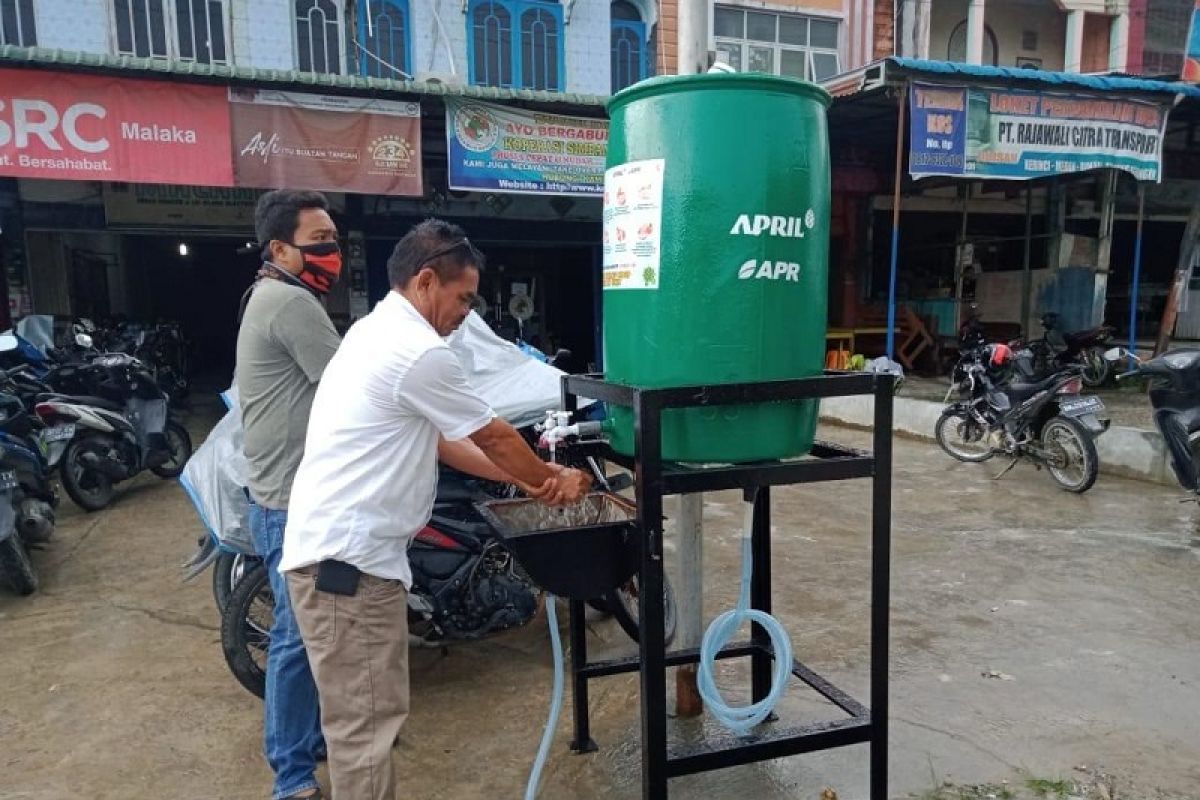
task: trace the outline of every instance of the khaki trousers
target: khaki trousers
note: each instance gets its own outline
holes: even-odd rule
[[[362,574],[356,596],[350,597],[317,591],[315,566],[286,573],[290,596],[320,697],[321,724],[327,748],[333,798],[337,800],[395,800],[395,777],[391,757],[392,746],[409,712],[407,593],[402,583]]]

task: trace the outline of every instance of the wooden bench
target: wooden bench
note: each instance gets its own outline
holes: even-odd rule
[[[907,306],[899,305],[896,310],[895,323],[896,350],[895,357],[908,371],[912,371],[918,358],[928,350],[935,348],[936,342],[924,320]],[[888,330],[887,324],[888,314],[886,309],[867,307],[859,310],[856,316],[856,323],[853,329],[855,345],[860,338],[886,337]],[[882,356],[883,348],[879,349]]]

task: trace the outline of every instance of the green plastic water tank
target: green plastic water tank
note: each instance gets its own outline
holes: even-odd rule
[[[818,375],[824,367],[827,303],[830,179],[826,117],[829,95],[814,84],[764,74],[717,74],[651,79],[620,92],[608,104],[611,121],[604,203],[604,366],[607,380],[644,388],[779,380]],[[800,456],[811,448],[817,420],[817,401],[668,411],[663,418],[662,445],[664,459],[685,462],[742,462]],[[620,453],[634,453],[632,412],[614,407],[612,444]]]

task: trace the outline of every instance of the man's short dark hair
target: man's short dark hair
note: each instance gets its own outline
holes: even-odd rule
[[[425,266],[433,269],[442,283],[454,280],[467,268],[474,268],[482,273],[485,265],[485,257],[469,240],[461,227],[441,220],[430,218],[413,227],[397,244],[387,263],[388,277],[390,286],[403,289]]]
[[[256,205],[255,214],[255,229],[258,242],[262,247],[265,256],[271,240],[277,240],[290,243],[294,241],[295,234],[299,224],[299,218],[301,211],[309,209],[328,210],[328,202],[325,196],[319,192],[313,191],[280,189],[268,192],[260,197]]]

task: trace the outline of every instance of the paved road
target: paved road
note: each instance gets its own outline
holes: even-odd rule
[[[1065,494],[1032,468],[1020,468],[998,483],[988,479],[995,466],[957,465],[926,444],[897,442],[894,534],[892,794],[900,798],[948,778],[967,783],[1070,774],[1075,765],[1100,765],[1143,787],[1139,797],[1186,798],[1200,796],[1200,622],[1200,511],[1162,487],[1107,478],[1082,499]],[[180,584],[178,568],[201,530],[181,489],[147,477],[136,481],[107,513],[83,516],[64,500],[60,532],[50,548],[34,555],[45,589],[30,599],[0,594],[0,792],[2,800],[267,798],[270,778],[259,752],[259,704],[228,675],[220,654],[216,615],[207,583]],[[529,628],[449,652],[413,652],[413,714],[395,756],[407,798],[519,798],[544,720],[551,674],[547,633],[540,618]],[[776,608],[803,659],[863,699],[867,697],[866,536],[870,496],[866,482],[786,489],[776,495]],[[594,685],[593,726],[602,752],[583,758],[567,753],[568,719],[560,727],[542,797],[624,800],[639,796],[636,681],[622,676]],[[829,785],[844,798],[866,797],[866,749],[856,748],[674,781],[672,798],[816,798]],[[736,591],[738,495],[713,495],[706,503],[708,614],[731,605]],[[797,688],[780,709],[785,719],[830,717],[828,709]],[[630,645],[609,620],[590,626],[594,651],[625,652]],[[679,722],[676,738],[700,736],[702,723]],[[719,673],[726,686],[745,685],[743,668]],[[862,434],[834,430],[838,439],[865,445]]]

